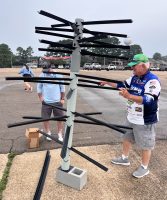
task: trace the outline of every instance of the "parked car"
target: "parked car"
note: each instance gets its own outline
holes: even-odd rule
[[[69,64],[65,64],[64,67],[64,69],[70,69],[70,65]]]
[[[114,70],[118,67],[112,64],[109,64],[106,68],[106,70]]]
[[[101,70],[101,65],[98,63],[92,63],[91,66],[92,69],[97,70]]]
[[[124,67],[124,70],[132,70],[133,68],[132,67],[127,65],[127,66]]]
[[[83,70],[89,70],[91,65],[91,63],[85,63],[83,66]]]
[[[167,66],[161,66],[159,70],[162,71],[167,71]]]
[[[37,63],[32,63],[34,62],[30,63],[26,63],[28,67],[33,68],[37,68],[38,67]]]
[[[58,69],[63,69],[65,67],[62,65],[58,65]]]
[[[155,66],[151,66],[150,69],[152,71],[159,71],[161,69],[159,67]]]
[[[115,67],[117,68],[115,69],[120,70],[124,70],[126,68],[122,65],[119,65]]]

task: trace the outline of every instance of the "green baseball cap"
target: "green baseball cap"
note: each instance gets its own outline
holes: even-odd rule
[[[145,63],[149,62],[149,60],[147,56],[143,54],[136,54],[133,58],[133,59],[129,64],[128,62],[128,66],[130,66],[131,67],[136,65],[140,63]]]

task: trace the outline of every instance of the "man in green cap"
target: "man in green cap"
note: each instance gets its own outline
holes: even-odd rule
[[[149,170],[148,167],[151,156],[151,152],[154,148],[155,144],[155,126],[159,119],[158,116],[158,101],[161,89],[160,82],[157,76],[151,73],[149,69],[150,64],[147,56],[143,54],[136,54],[133,59],[128,65],[132,67],[133,71],[133,75],[125,81],[120,84],[113,83],[109,82],[101,82],[101,86],[107,84],[113,87],[119,88],[120,90],[119,94],[123,97],[127,99],[127,118],[126,125],[132,128],[132,130],[126,132],[124,136],[123,145],[123,152],[121,156],[117,158],[112,159],[112,163],[120,165],[129,166],[130,164],[128,157],[129,157],[129,152],[132,144],[136,143],[141,150],[141,164],[135,172],[133,172],[133,176],[137,178],[143,177],[149,174]],[[136,92],[131,92],[126,89],[134,90]]]

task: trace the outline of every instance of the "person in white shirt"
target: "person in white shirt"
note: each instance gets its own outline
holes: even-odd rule
[[[155,128],[156,124],[159,120],[159,116],[158,111],[159,111],[158,104],[158,100],[160,95],[161,87],[158,77],[150,72],[149,67],[150,66],[148,58],[143,54],[136,54],[133,59],[128,65],[132,67],[133,71],[133,76],[128,79],[120,84],[105,82],[101,82],[101,86],[107,84],[120,89],[120,95],[126,99],[127,99],[127,118],[126,125],[132,128],[132,131],[127,131],[124,136],[123,145],[123,152],[121,157],[116,158],[112,159],[111,163],[122,165],[129,166],[130,164],[128,157],[131,146],[134,142],[138,145],[141,150],[141,164],[137,170],[133,174],[134,177],[139,178],[146,176],[149,172],[148,167],[151,156],[151,152],[154,148],[155,142]],[[130,92],[126,89],[131,89],[136,92]]]

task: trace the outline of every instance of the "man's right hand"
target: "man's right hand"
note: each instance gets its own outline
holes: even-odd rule
[[[41,100],[39,101],[44,102],[44,99],[42,98],[39,99]]]
[[[41,93],[38,93],[38,95],[40,102],[43,102],[44,101],[43,97]]]
[[[106,81],[102,81],[98,83],[100,84],[98,85],[103,86],[107,84],[107,82]]]

